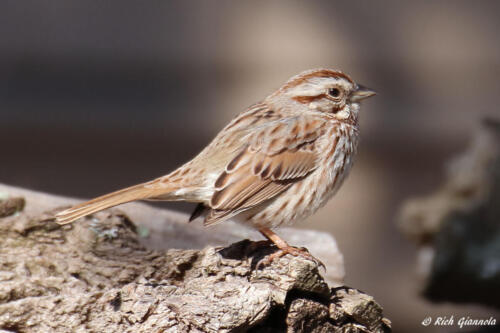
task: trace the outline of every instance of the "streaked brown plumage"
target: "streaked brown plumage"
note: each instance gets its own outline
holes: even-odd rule
[[[339,187],[350,169],[358,141],[358,123],[359,101],[375,94],[370,90],[358,85],[348,76],[338,71],[323,69],[305,71],[292,78],[279,89],[259,103],[252,106],[233,119],[214,139],[208,146],[193,159],[168,175],[103,196],[75,206],[56,215],[57,222],[63,224],[72,222],[79,218],[110,207],[136,200],[161,200],[198,202],[199,206],[193,217],[205,210],[205,225],[217,223],[233,217],[237,220],[253,225],[281,249],[281,253],[303,254],[298,250],[291,247],[269,229],[306,218],[327,202]]]

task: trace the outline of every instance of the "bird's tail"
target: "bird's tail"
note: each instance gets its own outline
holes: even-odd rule
[[[56,222],[60,224],[68,224],[80,218],[88,215],[114,206],[133,201],[146,199],[156,197],[160,195],[165,196],[174,190],[174,187],[167,184],[160,186],[152,182],[139,184],[104,195],[83,203],[79,204],[60,212],[55,215]]]

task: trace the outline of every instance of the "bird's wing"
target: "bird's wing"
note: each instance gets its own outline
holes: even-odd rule
[[[215,190],[209,203],[210,210],[205,219],[205,224],[211,224],[225,220],[245,210],[249,209],[274,197],[284,191],[294,183],[305,177],[317,167],[316,140],[325,132],[325,120],[316,117],[299,116],[277,120],[259,125],[250,130],[241,138],[245,144],[239,152],[226,166],[215,182]]]

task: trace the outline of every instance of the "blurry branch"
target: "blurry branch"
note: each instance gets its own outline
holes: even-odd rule
[[[449,164],[445,181],[441,187],[432,194],[423,198],[408,200],[402,208],[400,216],[400,227],[405,234],[419,245],[418,269],[426,278],[424,293],[429,299],[438,301],[473,302],[500,307],[500,225],[500,121],[489,119],[484,121],[468,149]]]

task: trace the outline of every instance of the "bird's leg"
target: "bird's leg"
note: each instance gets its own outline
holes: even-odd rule
[[[269,228],[259,228],[259,230],[264,237],[265,237],[277,246],[278,248],[283,250],[291,247],[286,241],[281,238]]]
[[[260,262],[258,266],[262,264],[268,264],[272,263],[276,259],[288,254],[295,256],[299,256],[313,261],[319,266],[325,267],[323,263],[319,260],[312,256],[306,248],[299,248],[291,246],[284,240],[278,236],[278,235],[268,228],[259,228],[259,230],[262,234],[264,236],[278,247],[279,250],[273,253],[263,260],[265,262]]]

